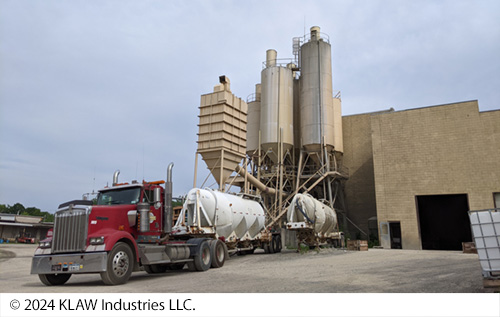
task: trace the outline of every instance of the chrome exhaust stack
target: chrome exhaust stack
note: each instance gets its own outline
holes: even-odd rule
[[[113,181],[112,186],[116,186],[118,183],[118,175],[120,174],[120,170],[116,170],[113,175]]]
[[[172,170],[174,164],[173,162],[168,165],[167,172],[167,179],[165,184],[164,199],[164,227],[163,229],[164,233],[169,234],[172,232],[173,220],[172,193],[173,193]]]

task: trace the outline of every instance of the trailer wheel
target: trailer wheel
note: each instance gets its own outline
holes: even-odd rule
[[[123,284],[127,282],[133,270],[134,264],[134,260],[132,251],[128,244],[122,242],[118,242],[113,248],[108,255],[106,271],[100,273],[102,279],[105,284],[110,285],[114,285]]]
[[[72,274],[39,274],[38,276],[42,283],[48,286],[62,285],[66,283],[68,281]]]
[[[274,254],[276,252],[275,247],[275,236],[273,235],[271,240],[268,244],[269,253],[272,254]]]
[[[204,241],[200,243],[198,247],[198,251],[194,257],[194,266],[197,271],[204,271],[208,270],[211,266],[212,259],[211,256],[211,252],[209,244],[207,241]]]
[[[281,252],[282,247],[281,246],[281,236],[279,235],[274,235],[272,239],[273,248],[275,253],[277,253]]]
[[[262,246],[262,247],[264,250],[266,254],[272,253],[271,252],[269,247],[270,243],[264,242]]]
[[[211,265],[212,268],[219,268],[223,266],[227,257],[228,252],[226,244],[221,241],[222,240],[215,239],[210,241],[210,246],[211,256],[212,260]]]

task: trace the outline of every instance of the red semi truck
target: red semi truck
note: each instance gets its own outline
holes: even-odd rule
[[[192,235],[175,238],[172,234],[172,174],[173,162],[168,166],[167,181],[146,182],[118,183],[119,170],[114,173],[112,186],[99,191],[96,205],[89,201],[71,201],[60,205],[55,215],[53,235],[40,242],[32,261],[31,274],[38,274],[41,281],[47,285],[63,285],[74,274],[99,273],[105,284],[113,285],[126,283],[133,271],[143,270],[151,274],[164,272],[168,270],[182,269],[187,263],[190,270],[202,271],[223,266],[228,254],[226,243],[207,234],[200,236]]]

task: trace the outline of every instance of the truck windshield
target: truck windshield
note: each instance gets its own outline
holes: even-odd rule
[[[137,204],[139,201],[141,189],[140,187],[136,187],[132,188],[126,188],[106,191],[100,192],[97,198],[97,205],[116,205],[133,204]]]

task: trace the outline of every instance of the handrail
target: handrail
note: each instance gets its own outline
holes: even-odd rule
[[[258,101],[260,101],[260,98],[257,98],[257,93],[253,93],[249,95],[248,94],[246,102],[247,104],[251,102]]]
[[[290,64],[294,64],[297,68],[297,65],[295,65],[295,60],[292,58],[284,58],[280,59],[274,59],[269,61],[274,62],[273,64],[268,66],[268,61],[263,61],[262,64],[262,69],[264,69],[268,67],[286,67]]]
[[[328,34],[321,32],[319,32],[320,38],[320,42],[321,40],[327,43],[330,43],[330,38]],[[303,38],[303,42],[300,44],[310,42],[311,40],[311,35],[310,33],[306,33],[302,38]]]

